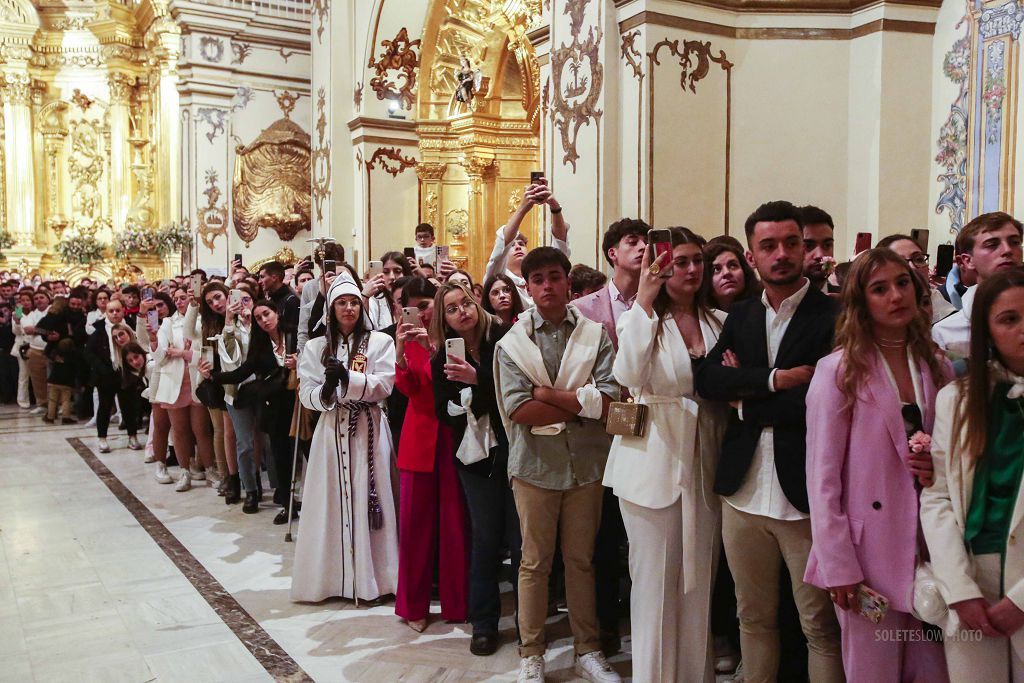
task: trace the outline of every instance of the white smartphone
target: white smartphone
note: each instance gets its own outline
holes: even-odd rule
[[[437,263],[440,264],[441,262],[450,260],[450,247],[447,245],[437,245],[436,248],[436,253]]]
[[[243,295],[243,291],[236,289],[232,289],[229,293],[229,303],[233,305],[241,303]]]
[[[402,324],[410,324],[418,327],[422,327],[422,323],[419,312],[419,309],[415,307],[403,307],[402,312]]]
[[[193,294],[197,299],[201,297],[201,292],[203,284],[203,278],[201,274],[197,273],[191,276],[191,289]]]
[[[465,361],[466,357],[465,352],[465,342],[463,338],[459,337],[446,339],[445,345],[446,355],[446,362],[451,363],[453,358],[457,358],[461,360]]]
[[[374,260],[369,262],[368,279],[375,277],[383,272],[383,262],[378,260]]]
[[[432,266],[436,266],[438,253],[437,248],[426,253],[425,253],[422,259],[420,259],[423,264],[428,264]]]

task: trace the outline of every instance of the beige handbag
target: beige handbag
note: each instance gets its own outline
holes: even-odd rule
[[[606,430],[608,434],[616,436],[624,436],[641,437],[645,435],[648,413],[648,406],[634,402],[631,398],[624,402],[614,402],[610,403],[606,426]]]

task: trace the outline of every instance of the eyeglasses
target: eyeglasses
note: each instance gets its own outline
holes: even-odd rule
[[[930,259],[930,255],[923,253],[918,253],[911,257],[906,259],[907,262],[915,266],[919,267],[928,266]]]
[[[475,308],[475,303],[466,299],[460,304],[447,305],[444,310],[446,315],[454,315],[461,311],[468,311]]]

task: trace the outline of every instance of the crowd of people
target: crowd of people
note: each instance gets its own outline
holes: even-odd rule
[[[279,525],[298,520],[291,598],[313,602],[339,596],[363,605],[394,594],[396,615],[417,633],[429,628],[435,590],[442,620],[472,624],[471,653],[488,656],[500,648],[501,581],[510,579],[523,682],[545,680],[545,621],[564,599],[573,636],[575,674],[592,682],[621,680],[605,658],[621,650],[620,623],[628,611],[634,681],[707,681],[738,668],[743,681],[1024,681],[1024,496],[1024,277],[1020,222],[1003,212],[977,216],[956,237],[956,264],[947,276],[930,268],[927,249],[910,235],[890,235],[845,263],[835,263],[833,219],[820,208],[775,201],[759,206],[745,222],[745,244],[728,235],[707,240],[684,226],[655,231],[638,218],[611,224],[600,245],[612,276],[571,262],[562,207],[541,178],[526,188],[521,205],[500,229],[481,284],[446,258],[429,224],[415,226],[415,247],[385,253],[362,273],[346,263],[341,246],[329,241],[295,267],[269,261],[252,274],[237,260],[223,278],[199,270],[153,284],[7,280],[0,283],[0,397],[55,424],[91,419],[102,453],[123,442],[109,434],[113,423],[125,432],[127,449],[142,450],[156,480],[185,493],[200,480],[247,514],[261,510],[265,468]],[[531,211],[547,208],[553,245],[531,248],[519,229]]]

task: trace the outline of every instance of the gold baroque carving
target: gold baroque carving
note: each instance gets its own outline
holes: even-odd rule
[[[369,174],[376,166],[380,166],[385,172],[395,177],[408,168],[415,167],[418,163],[416,159],[411,157],[402,156],[401,149],[391,148],[378,148],[365,163],[366,170]]]
[[[322,35],[329,16],[330,8],[330,0],[312,0],[311,5],[311,13],[315,19],[317,26],[317,38],[318,42],[322,42]]]
[[[323,221],[323,203],[331,195],[331,142],[325,138],[327,125],[326,110],[326,92],[324,87],[319,87],[317,95],[317,112],[318,116],[316,125],[317,135],[317,145],[312,151],[310,160],[312,177],[311,194],[318,221]]]
[[[14,105],[27,105],[31,104],[32,95],[31,90],[31,78],[26,74],[11,74],[9,73],[5,75],[5,81],[0,92],[4,101]]]
[[[129,104],[131,97],[131,90],[135,83],[136,79],[128,74],[116,72],[108,75],[108,85],[111,104]]]
[[[508,214],[510,215],[514,213],[519,206],[522,200],[522,195],[520,189],[516,188],[509,195],[507,203]]]
[[[227,206],[218,206],[221,193],[218,174],[214,168],[209,168],[205,174],[205,179],[208,186],[202,193],[207,199],[207,206],[199,209],[197,217],[198,233],[203,244],[213,253],[216,236],[227,235]]]
[[[443,162],[418,162],[414,170],[421,181],[441,181],[447,170],[447,164]]]
[[[469,226],[469,213],[464,209],[452,209],[445,213],[445,228],[446,234],[452,237],[462,237],[468,234]]]
[[[425,222],[435,225],[438,212],[438,196],[436,192],[432,190],[427,192],[425,200]]]
[[[280,109],[286,119],[290,118],[290,114],[294,109],[301,96],[302,95],[290,93],[287,89],[280,94],[274,91],[274,95]]]
[[[560,132],[563,154],[562,164],[571,164],[574,175],[576,171],[576,162],[580,157],[576,147],[580,127],[599,119],[603,113],[597,107],[603,84],[603,67],[600,61],[600,46],[603,36],[600,26],[589,28],[586,40],[580,40],[585,9],[591,0],[566,0],[565,13],[570,15],[572,43],[562,45],[551,53],[552,85],[552,122]],[[589,74],[583,72],[589,62]],[[567,72],[571,73],[571,80],[567,79]]]
[[[411,110],[414,102],[419,58],[416,49],[421,43],[420,39],[410,40],[407,29],[403,26],[393,40],[382,40],[381,45],[384,49],[377,59],[371,57],[367,67],[375,70],[375,75],[370,81],[369,86],[377,95],[378,100],[389,98],[397,99],[403,108]],[[391,71],[399,72],[393,79],[389,76]]]
[[[291,120],[283,117],[259,134],[253,144],[237,146],[233,190],[233,221],[236,233],[248,244],[255,239],[261,227],[274,229],[282,241],[291,241],[299,231],[310,229],[311,190],[310,173],[310,136]]]

